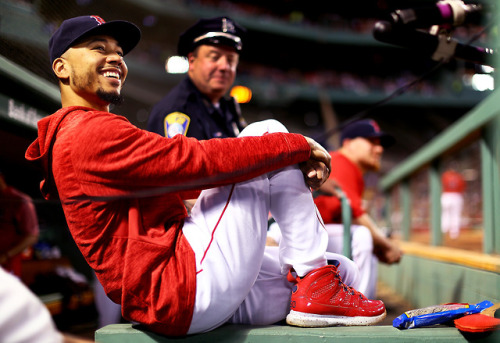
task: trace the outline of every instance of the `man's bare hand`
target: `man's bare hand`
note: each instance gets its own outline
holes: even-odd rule
[[[329,153],[320,145],[311,138],[305,137],[310,146],[311,150],[311,154],[309,160],[305,161],[300,164],[300,169],[302,170],[307,185],[313,189],[318,189],[328,178],[330,173],[331,167],[331,157]]]
[[[399,263],[403,255],[403,253],[400,249],[396,243],[388,239],[385,245],[379,245],[374,247],[374,254],[378,257],[379,261],[387,264]]]

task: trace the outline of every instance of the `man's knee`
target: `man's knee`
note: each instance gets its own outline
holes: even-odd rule
[[[282,132],[287,133],[288,131],[286,127],[280,122],[274,119],[270,119],[262,121],[256,122],[249,125],[240,133],[239,137],[252,136],[260,136],[269,133]]]

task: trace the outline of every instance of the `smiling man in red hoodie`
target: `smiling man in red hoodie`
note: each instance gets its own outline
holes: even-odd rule
[[[124,318],[141,323],[153,331],[176,336],[208,331],[226,323],[270,324],[287,317],[288,324],[302,326],[369,325],[385,318],[385,307],[381,301],[370,300],[342,282],[341,277],[349,284],[355,283],[357,270],[351,261],[336,255],[327,256],[341,262],[328,265],[325,251],[328,238],[315,207],[309,187],[317,188],[328,178],[330,166],[329,154],[311,139],[289,132],[275,120],[250,125],[239,138],[217,139],[202,141],[180,135],[168,138],[139,129],[122,117],[109,113],[109,104],[120,102],[122,86],[128,72],[123,58],[140,40],[140,31],[135,25],[124,21],[105,22],[98,16],[83,16],[66,20],[50,39],[49,48],[53,71],[59,80],[63,108],[38,122],[38,139],[27,149],[26,158],[41,164],[45,174],[40,188],[46,198],[60,198],[69,228],[79,248],[112,300],[121,304]],[[283,243],[279,253],[265,248],[268,212],[274,215],[283,233]],[[181,200],[196,197],[201,194],[189,217]]]

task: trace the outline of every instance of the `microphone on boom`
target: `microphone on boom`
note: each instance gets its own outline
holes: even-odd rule
[[[402,25],[414,27],[424,28],[436,25],[444,26],[449,28],[471,22],[479,22],[481,12],[484,8],[478,4],[466,4],[462,1],[454,0],[442,0],[433,5],[420,7],[396,10],[389,15],[389,22],[396,25]]]
[[[462,44],[455,40],[443,35],[433,35],[422,31],[409,29],[405,27],[397,27],[386,21],[380,21],[375,24],[373,32],[374,38],[379,41],[408,48],[416,50],[431,55],[433,60],[440,61],[444,59],[455,58],[478,64],[492,66],[493,58],[493,50],[489,48],[485,48]]]

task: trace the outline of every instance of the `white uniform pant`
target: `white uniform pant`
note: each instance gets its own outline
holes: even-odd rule
[[[370,299],[374,299],[376,295],[376,287],[378,272],[378,260],[373,253],[373,239],[369,229],[364,226],[358,225],[351,225],[351,247],[352,259],[359,269],[360,275],[358,290]],[[343,232],[344,228],[342,224],[326,224],[326,228],[329,238],[327,250],[329,252],[341,254],[343,251]]]
[[[203,191],[185,222],[183,232],[196,256],[197,283],[194,313],[188,334],[209,331],[227,322],[253,324],[272,324],[285,318],[288,312],[292,285],[286,279],[286,274],[292,266],[299,276],[325,265],[328,236],[313,201],[311,192],[304,182],[303,175],[297,166],[292,166],[231,186],[225,186]],[[267,219],[270,211],[281,227],[283,242],[279,249],[265,246],[267,230]],[[358,271],[353,262],[342,256],[330,254],[327,259],[335,259],[341,262],[341,275],[347,284],[357,287]],[[257,136],[269,132],[287,131],[282,124],[272,120],[249,125],[240,135]]]
[[[93,287],[94,295],[94,301],[98,314],[98,329],[108,325],[113,324],[120,323],[122,317],[121,314],[121,305],[114,303],[106,294],[102,285],[94,273]]]
[[[460,229],[461,221],[461,215],[464,201],[461,193],[446,192],[441,195],[442,216],[441,219],[442,233],[449,233],[450,237],[454,239],[458,237]]]

